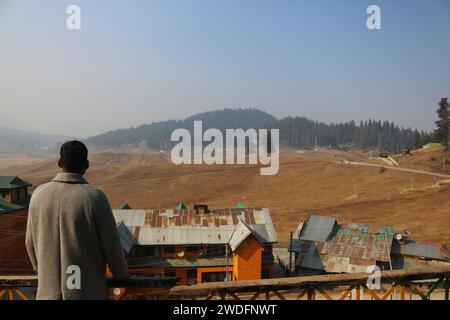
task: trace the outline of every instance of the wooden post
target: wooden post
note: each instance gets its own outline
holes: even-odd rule
[[[315,300],[315,289],[309,289],[307,295],[307,300]]]
[[[444,299],[448,301],[449,299],[450,282],[450,278],[447,277],[445,281],[445,297]]]
[[[360,300],[361,298],[361,292],[360,285],[358,285],[355,287],[356,293],[356,300]]]
[[[402,284],[401,286],[400,284],[400,300],[405,300],[406,287]]]

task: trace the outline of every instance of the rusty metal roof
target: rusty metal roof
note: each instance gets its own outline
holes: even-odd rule
[[[376,264],[376,260],[364,259],[360,259],[347,257],[333,256],[324,255],[322,259],[324,266],[325,271],[331,273],[358,273],[367,272],[367,268],[372,265]]]
[[[321,253],[323,255],[344,257],[367,260],[372,260],[388,262],[390,258],[390,254],[393,238],[393,232],[388,234],[385,228],[379,229],[383,232],[372,232],[372,233],[360,231],[359,229],[354,230],[343,227],[339,227],[336,233],[329,241],[325,243]],[[370,228],[363,230],[371,230]]]
[[[293,240],[292,245],[292,251],[298,253],[296,263],[298,267],[317,270],[321,270],[332,273],[346,273],[365,272],[368,266],[376,264],[377,261],[388,262],[390,258],[390,252],[392,245],[394,233],[394,227],[374,227],[364,224],[350,224],[338,226],[334,218],[326,217],[311,216],[307,221],[300,224],[298,238]]]
[[[302,238],[304,230],[308,230],[310,218],[298,226],[299,237],[292,242],[292,251],[297,253],[296,266],[307,269],[321,270],[331,273],[344,273],[365,272],[368,266],[374,265],[378,262],[391,262],[394,269],[413,269],[421,266],[450,263],[448,255],[444,249],[436,245],[424,244],[409,240],[403,245],[393,241],[395,231],[392,226],[375,227],[370,225],[352,223],[344,225],[335,226],[328,239],[321,241],[307,241]],[[319,239],[324,239],[326,235],[316,234],[312,228],[306,238]],[[314,222],[313,226],[319,225],[324,226],[323,230],[330,230],[324,218],[320,217],[320,223]],[[420,259],[416,258],[434,259],[434,261]],[[327,221],[333,221],[332,217]]]
[[[114,216],[117,222],[122,221],[125,226],[130,230],[139,245],[178,244],[223,244],[228,243],[239,221],[241,220],[248,225],[257,239],[262,243],[273,243],[277,241],[276,234],[268,208],[228,208],[226,209],[210,209],[205,213],[201,212],[197,214],[194,210],[188,209],[165,209],[161,210],[157,209],[141,210],[113,210]]]
[[[325,243],[321,242],[303,241],[299,240],[298,246],[299,253],[296,262],[296,266],[303,268],[318,270],[322,270],[331,273],[347,273],[366,272],[368,266],[376,264],[376,261],[372,259],[362,259],[343,256],[332,256],[320,253],[324,247]]]

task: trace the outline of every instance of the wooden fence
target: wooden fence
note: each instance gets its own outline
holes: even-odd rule
[[[363,295],[370,300],[385,300],[390,298],[405,300],[408,293],[410,298],[414,295],[423,300],[429,300],[437,288],[442,288],[442,299],[449,300],[450,274],[450,267],[443,268],[433,268],[412,270],[408,271],[404,270],[384,271],[380,272],[380,281],[383,287],[377,290],[367,283],[370,273],[321,275],[304,277],[294,277],[233,282],[227,282],[205,283],[192,286],[178,286],[171,289],[170,295],[179,299],[217,299],[250,300],[261,299],[270,300],[274,299],[287,300],[298,300],[302,299],[313,300],[317,299],[334,300],[344,300],[351,297],[357,300],[361,300]]]
[[[381,289],[374,289],[367,283],[370,275],[366,273],[321,275],[316,276],[279,278],[256,280],[204,283],[191,286],[175,286],[177,277],[157,277],[133,276],[126,280],[112,280],[108,281],[109,293],[109,298],[114,300],[143,298],[148,299],[188,299],[253,300],[257,299],[274,300],[299,300],[304,299],[308,300],[323,299],[328,300],[363,299],[378,300],[395,299],[404,300],[413,295],[422,300],[429,300],[439,287],[441,295],[439,299],[449,300],[450,276],[450,267],[411,270],[407,271],[403,270],[385,271],[380,272]],[[33,298],[26,290],[36,290],[38,282],[37,276],[0,276],[0,298],[11,300]]]

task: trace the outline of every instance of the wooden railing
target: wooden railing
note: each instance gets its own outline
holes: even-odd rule
[[[361,299],[378,300],[394,299],[403,300],[415,298],[424,300],[435,299],[449,300],[450,276],[450,267],[407,270],[382,271],[380,275],[381,289],[371,288],[367,283],[368,278],[371,274],[364,273],[352,274],[340,274],[255,280],[206,283],[189,286],[175,286],[177,277],[161,277],[133,276],[126,280],[109,280],[108,284],[109,292],[109,298],[114,300],[143,298],[148,299],[202,299],[209,300],[213,299],[252,300],[258,299],[273,300],[299,300],[303,299],[312,300],[319,299],[332,300]],[[35,298],[26,291],[36,289],[38,282],[37,276],[0,276],[0,298],[12,300]]]
[[[167,298],[171,287],[173,287],[178,279],[177,277],[160,277],[138,276],[132,276],[125,280],[120,280],[114,279],[108,280],[108,298],[114,300],[143,298],[148,299],[162,299]],[[0,299],[15,300],[17,299],[24,300],[34,299],[38,283],[38,278],[35,274],[28,276],[0,276]]]
[[[370,273],[321,275],[304,277],[296,277],[228,282],[205,283],[192,286],[179,286],[171,289],[170,294],[172,298],[185,299],[217,299],[250,300],[261,299],[270,300],[274,299],[287,300],[297,300],[304,299],[311,300],[320,299],[331,300],[360,299],[379,300],[394,299],[403,300],[407,299],[407,293],[410,299],[415,298],[426,300],[430,299],[435,292],[433,299],[440,299],[449,300],[450,274],[450,267],[420,269],[408,271],[403,270],[385,271],[380,272],[380,281],[382,285],[380,289],[375,289],[367,283]],[[436,296],[436,288],[442,288],[441,296]]]

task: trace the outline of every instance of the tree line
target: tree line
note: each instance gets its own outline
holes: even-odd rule
[[[225,109],[201,113],[182,120],[175,120],[156,122],[126,129],[121,129],[107,132],[96,136],[90,137],[85,140],[88,145],[98,148],[119,147],[127,145],[136,145],[144,143],[151,149],[162,150],[170,149],[176,142],[171,142],[171,133],[178,128],[185,128],[193,133],[193,122],[200,119],[203,124],[203,129],[216,128],[224,132],[228,128],[256,129],[263,128],[280,130],[280,144],[295,148],[312,148],[316,145],[325,146],[351,145],[363,149],[371,149],[376,148],[381,151],[399,152],[404,148],[414,149],[419,148],[436,138],[436,134],[398,126],[392,122],[371,120],[362,121],[357,124],[353,121],[342,123],[325,123],[311,120],[304,117],[287,117],[279,119],[265,112],[255,109]]]

